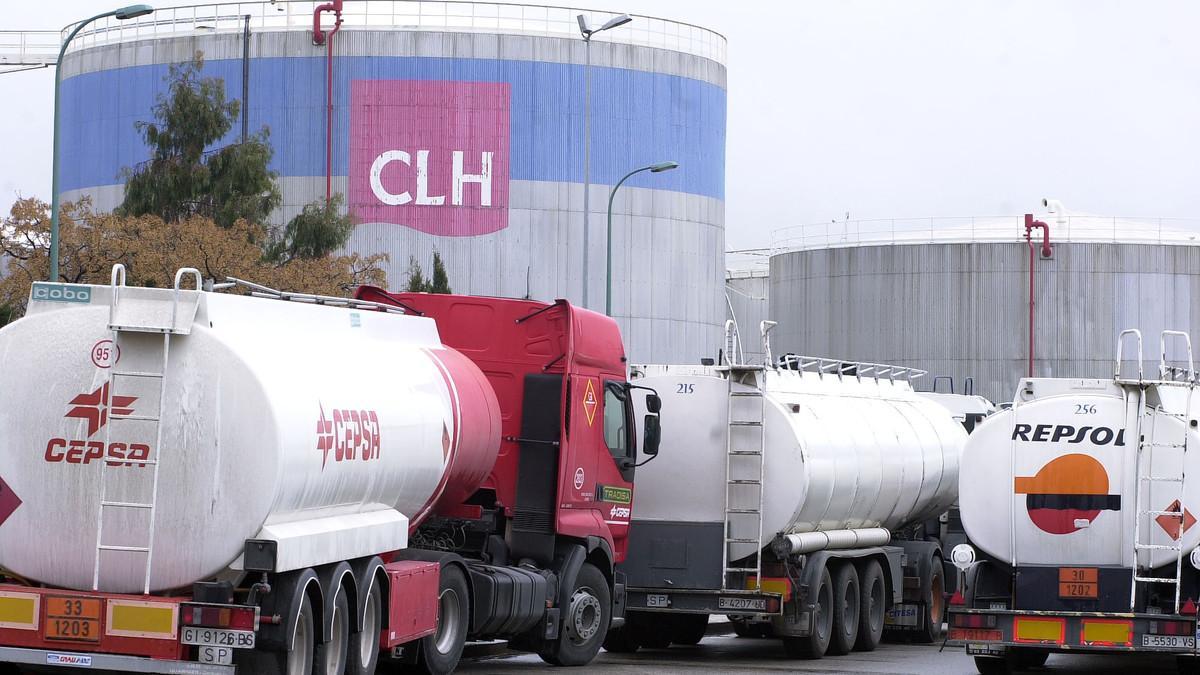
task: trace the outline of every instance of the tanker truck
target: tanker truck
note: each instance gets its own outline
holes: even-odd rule
[[[158,673],[332,675],[373,673],[381,657],[420,673],[454,671],[467,639],[508,638],[553,664],[580,665],[594,658],[610,624],[622,620],[625,584],[613,566],[624,558],[630,520],[611,507],[631,503],[635,442],[633,408],[619,332],[612,319],[567,304],[455,296],[394,295],[364,287],[351,299],[284,293],[235,279],[200,290],[200,273],[181,269],[172,288],[129,288],[118,265],[110,285],[35,283],[26,315],[0,332],[0,663]],[[642,452],[654,455],[654,412]]]
[[[914,393],[910,380],[922,372],[900,367],[789,355],[773,364],[764,334],[765,365],[644,365],[631,367],[631,381],[655,389],[663,399],[662,454],[640,469],[629,551],[619,568],[627,578],[627,621],[610,633],[604,647],[617,653],[700,642],[710,615],[728,615],[740,633],[756,629],[780,638],[789,656],[814,658],[876,648],[886,628],[927,643],[941,638],[946,584],[936,518],[956,500],[959,453],[967,433],[945,408]]]
[[[1142,335],[1129,329],[1118,336],[1114,376],[1102,379],[1023,378],[1010,407],[982,421],[965,445],[960,476],[960,515],[970,542],[954,548],[951,559],[961,571],[962,585],[950,605],[949,639],[973,655],[980,673],[1004,673],[1042,665],[1053,652],[1158,653],[1177,656],[1181,672],[1196,672],[1196,603],[1200,593],[1200,528],[1195,528],[1196,476],[1200,474],[1199,395],[1188,335],[1171,330],[1162,333],[1157,376],[1146,377],[1142,367]],[[1179,359],[1167,361],[1170,347]]]

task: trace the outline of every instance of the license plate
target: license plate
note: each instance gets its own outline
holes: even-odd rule
[[[977,644],[968,644],[966,648],[967,655],[1004,656],[1007,648],[1001,645]]]
[[[668,594],[647,594],[646,606],[653,608],[666,608],[670,607],[670,600]]]
[[[1059,598],[1064,599],[1098,599],[1098,568],[1059,568]]]
[[[907,627],[918,627],[920,623],[920,606],[913,604],[900,604],[888,609],[885,615],[885,625]]]
[[[98,598],[86,598],[63,596],[47,597],[45,635],[46,640],[63,640],[93,642],[99,642],[101,638],[100,626],[101,602]]]
[[[766,600],[762,598],[719,597],[718,605],[719,609],[726,610],[739,610],[766,611]]]
[[[198,653],[198,662],[203,663],[226,665],[232,665],[234,649],[229,647],[207,646],[200,646],[197,651]]]
[[[1142,647],[1149,647],[1178,649],[1195,649],[1195,638],[1191,636],[1173,635],[1169,636],[1165,635],[1154,635],[1146,634],[1142,636]]]
[[[252,631],[229,630],[187,626],[181,630],[181,643],[191,645],[250,649],[256,647],[256,634]]]

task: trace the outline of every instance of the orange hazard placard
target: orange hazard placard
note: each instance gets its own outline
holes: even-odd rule
[[[598,402],[592,380],[588,379],[583,398],[583,405],[586,417],[589,427],[593,425],[597,407],[598,407]]]

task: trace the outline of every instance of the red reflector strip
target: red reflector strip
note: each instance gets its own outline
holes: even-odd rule
[[[995,628],[997,621],[996,615],[973,614],[952,614],[952,625],[956,627],[971,628]]]
[[[1003,639],[1002,632],[998,630],[971,629],[961,628],[952,628],[949,632],[949,640],[956,641],[984,642],[987,641],[1000,641]]]

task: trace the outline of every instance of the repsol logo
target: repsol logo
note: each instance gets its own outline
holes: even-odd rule
[[[1070,444],[1080,444],[1086,440],[1092,444],[1098,446],[1111,444],[1115,446],[1124,446],[1124,428],[1116,431],[1108,427],[1098,426],[1082,426],[1042,424],[1037,425],[1021,424],[1015,424],[1011,439],[1029,442],[1058,442],[1065,441]]]

